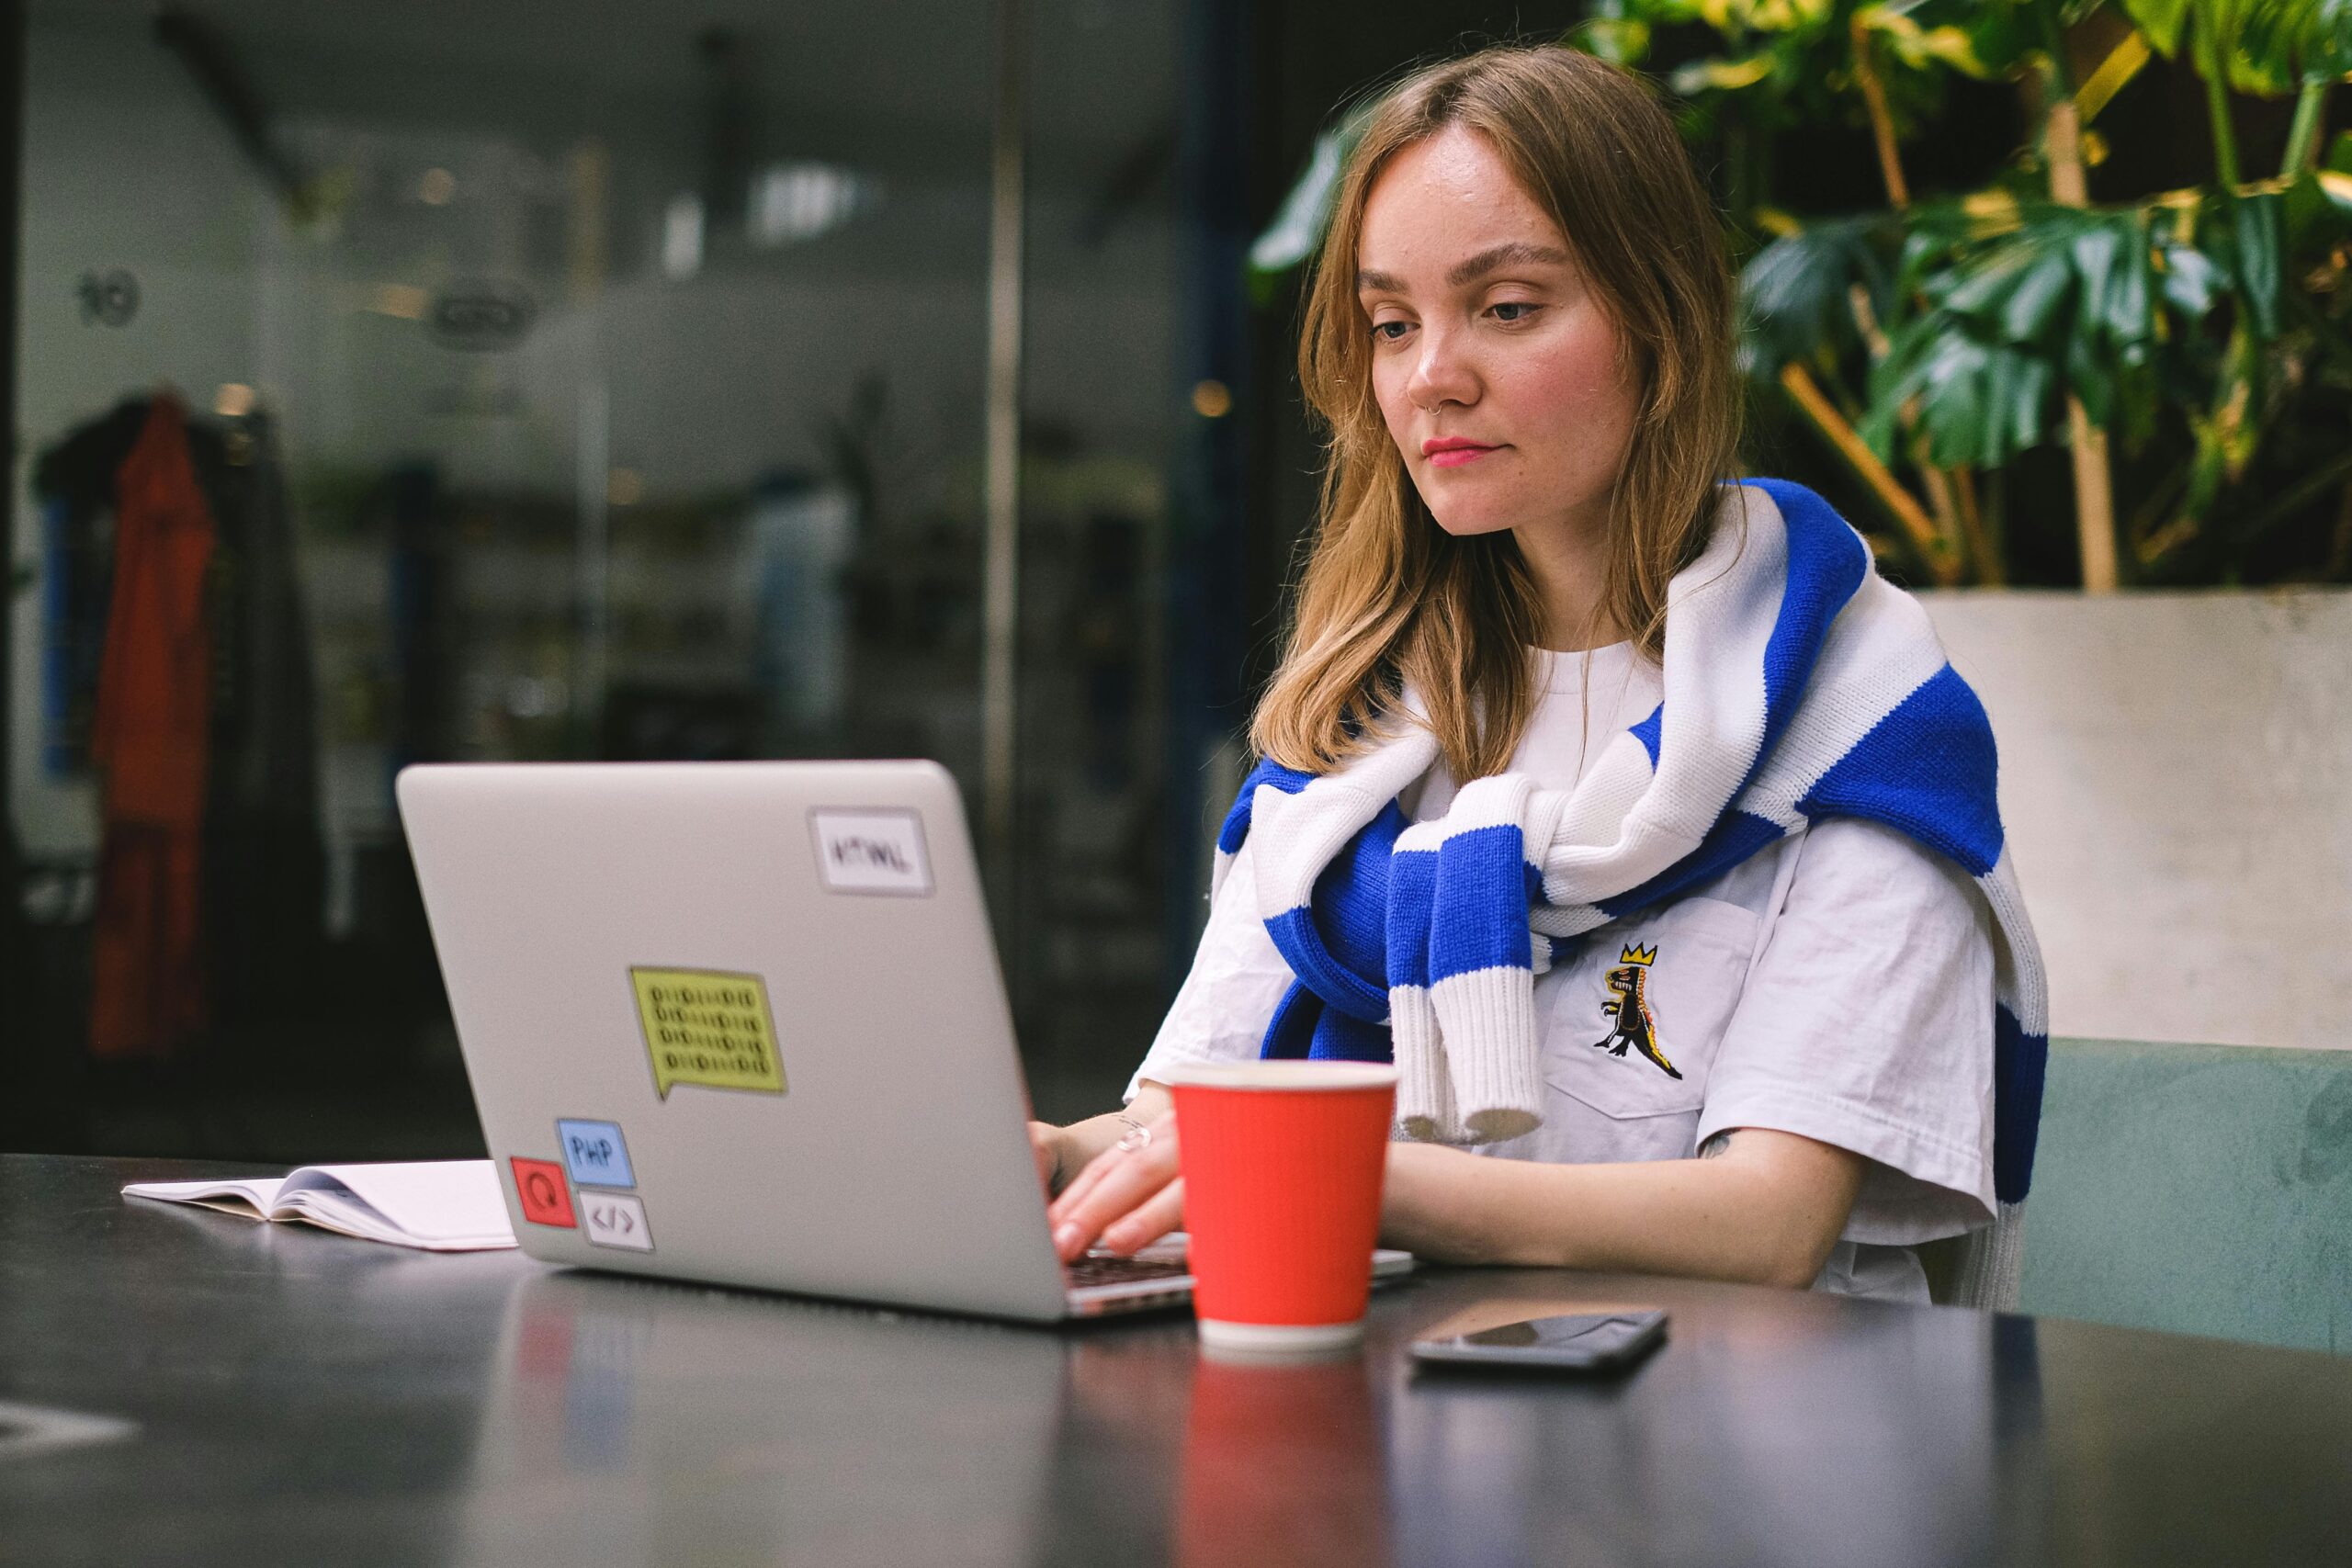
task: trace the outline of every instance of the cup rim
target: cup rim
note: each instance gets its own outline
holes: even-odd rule
[[[1278,1091],[1322,1091],[1392,1088],[1398,1083],[1399,1072],[1392,1064],[1283,1059],[1235,1063],[1180,1065],[1155,1077],[1171,1089],[1180,1087]]]

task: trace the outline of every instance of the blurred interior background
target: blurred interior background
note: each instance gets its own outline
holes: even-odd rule
[[[0,242],[13,575],[0,644],[8,897],[0,900],[0,1147],[292,1159],[464,1156],[481,1145],[390,794],[411,761],[934,756],[956,773],[983,837],[1001,944],[1039,1114],[1060,1120],[1108,1108],[1159,1022],[1203,918],[1209,837],[1245,766],[1238,734],[1271,654],[1317,463],[1291,372],[1298,280],[1352,99],[1413,61],[1499,37],[1576,38],[1659,77],[1726,212],[1751,306],[1752,464],[1821,488],[1908,582],[2064,588],[2342,581],[2352,575],[2352,350],[2340,281],[2352,175],[2324,96],[2347,65],[2298,37],[2271,77],[2239,72],[2216,118],[2197,34],[2150,32],[2132,6],[1406,6],[1387,0],[873,0],[854,6],[499,0],[357,7],[267,0],[27,0],[0,6]],[[2052,200],[2115,224],[2145,287],[2134,316],[2077,218],[2047,227]],[[2085,524],[2084,433],[2114,426],[2106,513]],[[137,719],[171,691],[201,697],[186,736]],[[193,518],[210,544],[195,561],[154,542]],[[2267,44],[2222,39],[2224,74]]]

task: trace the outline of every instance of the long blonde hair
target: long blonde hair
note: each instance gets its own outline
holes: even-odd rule
[[[1368,192],[1396,153],[1453,125],[1480,133],[1565,235],[1582,277],[1620,333],[1638,379],[1638,415],[1609,506],[1601,607],[1654,660],[1663,648],[1667,582],[1704,547],[1722,481],[1735,474],[1743,411],[1736,380],[1733,287],[1717,214],[1668,117],[1641,77],[1573,50],[1552,46],[1496,48],[1414,73],[1374,109],[1347,166],[1305,304],[1298,373],[1309,407],[1329,435],[1318,527],[1301,581],[1285,656],[1253,716],[1250,740],[1260,753],[1290,767],[1320,773],[1360,750],[1401,716],[1396,700],[1408,683],[1419,695],[1449,770],[1462,781],[1501,771],[1517,747],[1537,701],[1529,649],[1544,633],[1535,581],[1510,533],[1455,538],[1437,525],[1412,483],[1372,393],[1370,330],[1356,296],[1357,255]]]

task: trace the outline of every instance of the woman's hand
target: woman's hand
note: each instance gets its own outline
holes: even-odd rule
[[[1057,1256],[1066,1263],[1081,1256],[1098,1240],[1114,1252],[1129,1256],[1182,1224],[1182,1193],[1174,1112],[1165,1110],[1144,1122],[1144,1134],[1130,1133],[1088,1163],[1048,1208],[1048,1218]],[[1033,1123],[1033,1145],[1038,1135]]]
[[[1693,1158],[1585,1165],[1485,1157],[1424,1143],[1389,1145],[1381,1232],[1382,1245],[1405,1248],[1432,1261],[1567,1268],[1673,1275],[1804,1288],[1813,1281],[1845,1229],[1860,1186],[1865,1160],[1850,1151],[1783,1131],[1742,1127],[1717,1134]]]
[[[1031,1120],[1027,1125],[1040,1181],[1047,1200],[1051,1200],[1066,1179],[1075,1162],[1073,1142],[1067,1128]]]

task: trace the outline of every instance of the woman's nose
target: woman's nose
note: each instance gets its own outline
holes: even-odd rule
[[[1466,405],[1477,400],[1478,380],[1457,335],[1450,332],[1423,328],[1418,358],[1407,388],[1409,400],[1423,412],[1433,412],[1446,402]]]

